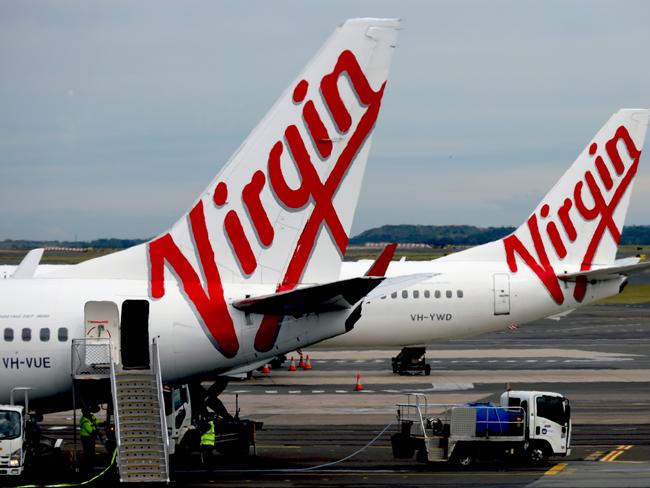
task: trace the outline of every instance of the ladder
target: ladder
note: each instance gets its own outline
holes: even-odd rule
[[[162,386],[157,342],[151,344],[151,364],[149,369],[124,369],[118,364],[111,362],[111,380],[114,410],[115,431],[118,454],[117,461],[121,482],[169,482],[169,459],[167,430],[162,391]]]

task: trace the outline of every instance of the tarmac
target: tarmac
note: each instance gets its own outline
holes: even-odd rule
[[[588,306],[559,321],[543,320],[512,330],[505,330],[474,338],[435,344],[427,347],[427,359],[433,368],[430,376],[397,376],[390,371],[390,360],[397,350],[324,351],[313,348],[303,351],[311,357],[313,369],[288,372],[286,366],[267,375],[256,372],[250,380],[231,382],[220,398],[232,412],[237,403],[242,417],[264,422],[264,429],[258,432],[255,456],[243,460],[219,459],[210,471],[196,465],[178,466],[175,477],[178,486],[393,486],[626,487],[650,487],[650,305],[618,306]],[[508,384],[513,389],[530,389],[561,392],[571,400],[573,420],[572,453],[568,458],[552,458],[548,465],[537,467],[482,464],[467,472],[445,465],[424,465],[412,460],[393,460],[389,435],[395,432],[396,403],[403,402],[409,392],[424,393],[431,404],[497,400]],[[69,412],[45,417],[44,432],[69,429]],[[359,374],[364,391],[353,391]]]

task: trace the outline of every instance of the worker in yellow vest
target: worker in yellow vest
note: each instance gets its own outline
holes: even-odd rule
[[[215,443],[215,425],[212,419],[204,423],[204,431],[200,438],[201,454],[201,460],[203,464],[207,464],[212,455],[214,449]]]
[[[84,407],[82,410],[82,415],[79,423],[81,440],[84,453],[84,463],[86,471],[90,471],[94,468],[95,452],[95,444],[99,434],[98,429],[98,420],[88,407]]]

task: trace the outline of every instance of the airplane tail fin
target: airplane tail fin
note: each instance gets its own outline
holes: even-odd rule
[[[516,272],[519,266],[527,266],[535,272],[550,290],[555,290],[554,296],[559,303],[561,293],[554,284],[557,275],[590,270],[594,266],[605,266],[614,263],[646,134],[650,109],[622,109],[615,113],[599,131],[566,172],[542,200],[527,220],[513,233],[505,238],[450,256],[445,260],[490,261],[506,261],[511,271]]]
[[[164,295],[164,280],[176,275],[183,284],[204,282],[208,289],[214,283],[252,283],[277,285],[280,290],[291,289],[299,283],[323,283],[337,279],[356,207],[370,147],[370,141],[380,108],[399,27],[399,19],[351,19],[340,26],[291,84],[188,211],[167,231],[144,245],[87,262],[60,273],[73,276],[135,278],[150,278],[153,298]]]
[[[556,184],[542,200],[528,219],[512,235],[505,238],[504,242],[509,261],[514,259],[513,255],[526,251],[536,253],[541,258],[544,253],[549,261],[588,269],[594,264],[606,264],[614,262],[625,220],[642,149],[645,139],[650,111],[642,109],[624,109],[616,112],[600,130]]]

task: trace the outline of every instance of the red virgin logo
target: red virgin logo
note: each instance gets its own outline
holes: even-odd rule
[[[619,243],[621,235],[613,217],[616,209],[636,173],[641,153],[636,147],[625,126],[619,126],[613,137],[605,143],[605,149],[610,165],[606,164],[595,141],[589,148],[589,155],[594,158],[594,167],[602,185],[611,197],[608,202],[592,170],[587,170],[579,181],[575,184],[572,195],[567,196],[560,207],[553,209],[547,204],[542,205],[539,216],[534,214],[529,217],[527,226],[536,256],[536,258],[514,233],[503,240],[508,265],[511,272],[516,272],[518,267],[516,256],[520,257],[542,282],[557,304],[563,304],[564,297],[559,280],[551,263],[538,224],[546,222],[544,229],[557,257],[562,260],[568,255],[567,249],[579,236],[569,211],[575,206],[578,215],[586,221],[598,221],[581,261],[580,271],[586,271],[591,268],[593,259],[606,232],[611,236],[615,243]],[[587,283],[586,279],[579,279],[574,289],[574,299],[580,303],[585,298]],[[626,168],[619,152],[618,143],[624,144],[632,163]],[[619,184],[614,187],[611,169],[615,172]],[[594,203],[590,206],[586,204],[584,195],[588,195],[587,200]],[[562,227],[566,240],[559,232],[558,225]]]
[[[275,231],[260,197],[267,183],[277,204],[292,212],[302,211],[310,203],[314,206],[302,230],[282,280],[277,287],[278,291],[291,290],[300,282],[321,230],[325,225],[342,255],[345,251],[348,237],[333,204],[333,199],[361,147],[373,128],[379,112],[385,84],[377,91],[373,90],[352,52],[342,51],[332,71],[320,80],[320,93],[338,133],[345,134],[347,142],[326,179],[322,181],[312,161],[311,154],[296,125],[292,124],[285,128],[282,138],[269,148],[266,171],[256,170],[240,194],[249,220],[259,243],[266,248],[273,246]],[[159,299],[165,295],[164,274],[165,262],[175,274],[185,295],[214,345],[227,357],[235,357],[240,347],[228,307],[207,226],[202,200],[189,213],[188,224],[199,257],[201,270],[205,280],[205,287],[196,271],[168,232],[149,244],[151,298]],[[241,216],[227,205],[229,189],[226,182],[218,182],[211,201],[218,209],[223,210],[223,227],[225,236],[245,278],[254,273],[258,265],[251,243],[242,226]],[[331,138],[313,100],[305,100],[310,87],[305,79],[294,87],[293,102],[302,108],[302,124],[318,153],[317,162],[331,158],[333,146]],[[256,334],[255,347],[258,351],[267,351],[272,348],[279,333],[282,317],[265,316]],[[345,77],[365,111],[354,128],[352,118],[341,97],[338,86],[339,78]],[[286,150],[290,154],[300,177],[300,185],[292,188],[287,182],[279,160]]]

